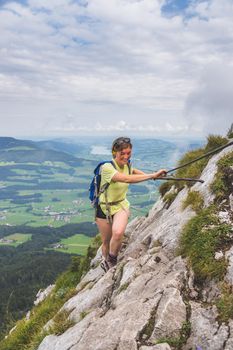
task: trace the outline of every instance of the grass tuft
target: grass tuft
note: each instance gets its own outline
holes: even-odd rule
[[[225,282],[222,287],[222,294],[220,298],[216,301],[216,305],[219,313],[219,320],[222,322],[226,322],[230,319],[233,319],[233,288],[231,285],[227,285]]]
[[[220,202],[232,193],[233,189],[232,183],[231,180],[227,180],[231,172],[232,173],[231,167],[233,166],[233,152],[230,152],[225,156],[221,158],[217,164],[218,166],[218,170],[217,172],[214,180],[210,187],[210,188],[215,195],[217,203],[218,202]]]
[[[174,187],[173,192],[172,190],[164,195],[163,200],[164,204],[165,202],[168,209],[169,208],[171,204],[172,204],[176,197],[178,192],[177,191]]]
[[[66,330],[72,327],[75,323],[74,321],[69,318],[69,316],[71,312],[69,311],[64,310],[59,312],[58,312],[53,319],[53,321],[52,325],[49,330],[49,333],[52,334],[59,335],[63,334]]]
[[[191,219],[184,227],[180,240],[180,249],[179,253],[188,258],[188,260],[191,265],[195,275],[195,283],[201,284],[208,279],[213,279],[221,280],[225,274],[227,266],[227,262],[225,259],[215,260],[214,256],[216,251],[223,248],[229,244],[229,233],[231,229],[230,225],[220,223],[218,218],[215,214],[215,208],[211,207],[200,211],[198,215]]]
[[[189,192],[186,198],[183,203],[182,208],[183,210],[189,206],[197,213],[199,213],[203,208],[204,204],[204,200],[200,193],[201,192],[195,191],[189,191]]]

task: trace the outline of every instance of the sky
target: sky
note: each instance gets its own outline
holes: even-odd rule
[[[134,135],[156,137],[204,137],[210,134],[225,135],[233,121],[233,0],[52,0],[28,0],[14,1],[0,0],[0,136],[27,137],[72,137],[82,135]]]

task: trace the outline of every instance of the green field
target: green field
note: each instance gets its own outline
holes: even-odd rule
[[[77,168],[73,167],[61,162],[45,162],[42,164],[18,163],[9,167],[6,161],[5,166],[6,170],[10,169],[14,175],[7,176],[4,181],[1,181],[2,190],[8,197],[0,199],[0,225],[28,225],[34,227],[45,226],[58,227],[69,223],[74,224],[89,221],[94,221],[94,211],[90,204],[88,197],[88,191],[93,169],[85,165]],[[129,199],[132,204],[140,209],[142,203],[148,201],[150,194],[133,194],[129,189]],[[145,214],[149,208],[148,205],[141,213],[133,209],[131,212],[131,219],[136,216]],[[62,188],[66,186],[71,188]],[[2,162],[1,167],[5,164]],[[145,186],[150,186],[146,183]]]
[[[0,240],[0,246],[4,245],[8,245],[16,247],[21,244],[26,242],[27,241],[31,239],[32,235],[30,234],[14,233],[16,234],[9,235]]]
[[[85,255],[87,251],[88,246],[90,245],[91,239],[91,238],[83,234],[77,234],[70,237],[69,238],[63,239],[56,244],[56,247],[58,244],[62,246],[63,247],[53,248],[48,248],[53,250],[55,250],[54,251],[67,253],[72,254]]]

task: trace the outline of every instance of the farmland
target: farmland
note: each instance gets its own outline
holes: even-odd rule
[[[42,143],[5,138],[0,138],[0,225],[27,225],[33,227],[47,226],[58,227],[69,223],[74,224],[93,220],[93,210],[90,205],[88,197],[88,190],[95,165],[102,159],[112,159],[109,148],[110,140],[106,139],[96,140],[84,140],[79,144],[52,142]],[[134,150],[136,156],[133,160],[133,166],[143,170],[151,172],[161,167],[167,167],[174,164],[179,154],[175,145],[170,142],[158,140],[135,140]],[[131,217],[147,213],[151,206],[158,197],[158,187],[161,181],[149,181],[142,184],[133,185],[129,186],[129,199],[132,204]],[[45,145],[51,149],[43,148]],[[66,153],[60,150],[65,149]]]
[[[60,241],[54,244],[53,245],[50,249],[52,249],[56,251],[61,252],[72,254],[85,255],[87,251],[88,246],[90,245],[91,239],[91,238],[83,234],[77,234],[67,238],[63,239]]]
[[[0,246],[3,245],[7,245],[11,246],[16,247],[19,245],[24,243],[31,239],[32,234],[15,233],[7,236],[4,236],[6,237],[0,239]]]

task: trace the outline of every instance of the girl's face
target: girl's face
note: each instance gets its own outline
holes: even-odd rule
[[[128,163],[128,162],[131,157],[132,149],[129,147],[126,148],[120,151],[117,151],[115,156],[115,160],[120,167],[122,167]]]

